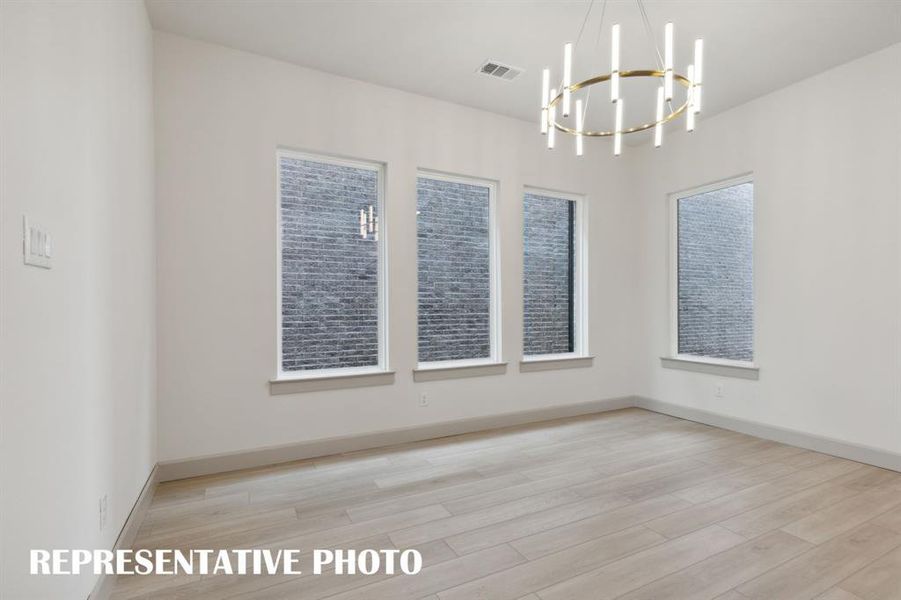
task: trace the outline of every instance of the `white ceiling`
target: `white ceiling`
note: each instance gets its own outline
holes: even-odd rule
[[[313,68],[524,119],[537,121],[541,68],[551,66],[553,77],[560,78],[563,42],[576,40],[591,0],[570,1],[338,0],[329,2],[293,0],[146,0],[154,28],[288,61]],[[675,25],[677,71],[684,73],[695,37],[705,38],[705,115],[713,114],[845,62],[901,41],[901,0],[645,0],[657,43],[662,46],[663,24],[670,19]],[[622,23],[623,69],[655,68],[656,53],[642,25],[634,0],[595,0],[580,42],[576,45],[574,81],[608,70],[610,24]],[[631,80],[625,88],[627,123],[649,120],[653,113],[654,87]],[[526,69],[516,81],[503,81],[476,74],[477,67],[488,58]],[[608,126],[609,106],[596,112],[591,126]],[[599,27],[604,8],[603,28]]]

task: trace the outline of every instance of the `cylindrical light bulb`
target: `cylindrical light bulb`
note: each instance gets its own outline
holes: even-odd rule
[[[541,102],[542,108],[547,108],[550,99],[549,95],[550,87],[549,89],[550,76],[550,72],[549,68],[544,68],[542,72]]]
[[[555,144],[555,133],[556,129],[554,125],[556,118],[556,105],[549,105],[548,112],[548,122],[547,145],[547,149],[553,149]],[[552,101],[557,95],[556,89],[552,89],[550,92],[550,97]]]
[[[664,45],[665,49],[664,60],[664,70],[672,70],[674,62],[673,51],[673,29],[674,27],[672,21],[665,24],[665,41]]]
[[[612,25],[611,36],[611,71],[618,71],[620,62],[620,24],[619,23]]]
[[[664,109],[664,90],[662,86],[657,89],[656,116],[656,124],[654,130],[654,146],[659,148],[662,144],[663,123],[662,125]]]
[[[700,113],[701,109],[702,88],[703,78],[703,39],[696,39],[694,49],[694,60],[695,72],[693,96],[694,112],[696,114]]]
[[[703,39],[696,39],[694,47],[695,84],[703,84]]]
[[[583,137],[582,133],[583,125],[583,103],[581,99],[577,99],[575,103],[576,119],[576,129],[578,133],[576,135],[576,156],[583,156]]]
[[[664,79],[665,101],[671,101],[673,97],[673,64],[674,60],[673,53],[673,22],[668,22],[665,26],[665,47],[664,70]]]
[[[360,234],[363,239],[366,239],[367,235],[366,216],[365,209],[360,209]]]
[[[549,100],[549,82],[550,74],[549,69],[545,68],[542,73],[541,101],[540,130],[542,134],[546,134],[548,129],[547,124],[548,113],[547,108]]]
[[[572,81],[572,43],[567,43],[564,45],[563,84],[563,102],[562,113],[564,117],[568,117],[570,113],[571,94],[570,89]]]
[[[687,77],[689,81],[689,86],[688,90],[689,98],[689,102],[686,119],[686,128],[688,132],[693,131],[695,126],[694,94],[694,77],[695,73],[693,65],[688,65],[687,70]]]
[[[619,73],[620,65],[620,24],[614,24],[612,28],[611,55],[611,101],[616,102],[620,95],[620,77]]]
[[[616,102],[615,115],[614,151],[614,155],[618,157],[621,153],[622,137],[622,131],[623,109],[624,100],[621,98]]]

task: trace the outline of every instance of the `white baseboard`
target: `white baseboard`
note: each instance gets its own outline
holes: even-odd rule
[[[131,547],[157,486],[160,482],[263,466],[303,459],[394,445],[486,430],[635,407],[734,431],[892,470],[901,472],[901,454],[863,445],[725,415],[638,396],[627,396],[590,402],[522,411],[384,431],[355,436],[343,436],[272,447],[158,463],[151,472],[116,541],[114,549]],[[107,600],[116,578],[112,576],[100,576],[88,600]]]
[[[113,548],[131,548],[157,486],[160,482],[264,466],[303,459],[394,445],[474,432],[635,407],[734,431],[901,472],[901,454],[880,449],[795,430],[639,396],[622,397],[495,415],[381,431],[358,436],[343,436],[279,446],[158,463],[152,470],[122,528]],[[115,576],[100,575],[88,600],[107,600],[115,582]]]
[[[901,454],[895,453],[881,449],[781,427],[729,416],[701,409],[688,407],[643,397],[635,397],[635,406],[641,408],[668,415],[759,437],[879,467],[901,472]]]
[[[159,481],[159,468],[157,464],[152,470],[130,512],[113,546],[113,550],[131,548],[148,509]],[[112,591],[116,576],[101,574],[87,600],[107,600]]]
[[[394,429],[354,436],[333,437],[291,444],[158,463],[160,481],[167,481],[257,467],[360,450],[364,450],[442,437],[568,417],[633,407],[635,403],[634,396],[623,397],[495,415],[403,428]]]
[[[160,482],[220,473],[342,453],[376,448],[460,434],[632,407],[636,407],[723,428],[901,472],[901,455],[880,449],[817,435],[637,396],[627,396],[596,401],[496,415],[463,419],[447,422],[387,430],[355,436],[342,436],[277,446],[158,463],[158,478]]]

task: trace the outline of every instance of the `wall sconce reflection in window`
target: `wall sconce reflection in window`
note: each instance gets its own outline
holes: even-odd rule
[[[374,215],[374,207],[369,204],[368,209],[360,209],[359,232],[362,239],[367,239],[370,233],[372,234],[375,241],[378,241],[378,217]]]

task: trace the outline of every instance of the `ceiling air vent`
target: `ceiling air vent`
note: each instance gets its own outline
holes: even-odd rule
[[[511,80],[515,78],[523,72],[522,69],[491,60],[487,60],[482,64],[478,70],[479,73],[505,80]]]

